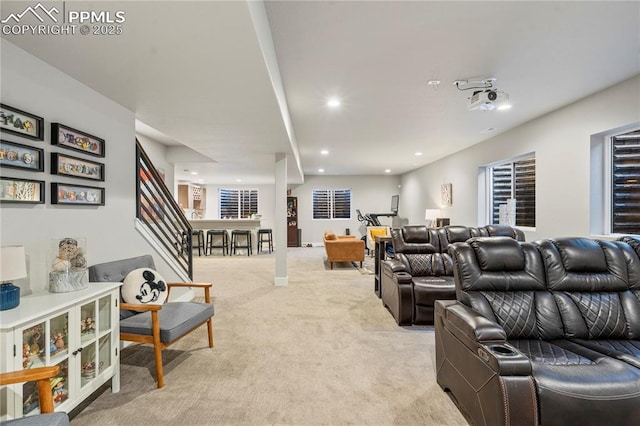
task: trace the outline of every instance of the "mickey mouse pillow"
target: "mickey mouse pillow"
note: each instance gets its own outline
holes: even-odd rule
[[[121,291],[124,302],[132,304],[156,304],[160,305],[164,303],[168,294],[168,288],[164,279],[159,273],[149,268],[140,268],[132,271],[125,277]]]

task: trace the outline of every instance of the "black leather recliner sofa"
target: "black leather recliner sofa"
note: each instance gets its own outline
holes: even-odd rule
[[[382,301],[399,325],[430,325],[434,323],[434,302],[439,299],[455,299],[455,288],[453,274],[453,262],[447,250],[452,243],[465,241],[472,237],[481,236],[505,236],[524,241],[524,234],[518,229],[503,225],[488,225],[484,227],[448,226],[437,228],[429,228],[425,226],[406,226],[391,231],[392,242],[395,252],[394,258],[381,262],[381,293]]]
[[[630,425],[640,423],[640,240],[628,237],[621,241],[601,241],[584,238],[566,238],[527,243],[507,238],[474,238],[465,243],[452,244],[450,251],[453,261],[457,300],[437,300],[435,326],[437,381],[444,390],[449,391],[470,422],[480,425]]]

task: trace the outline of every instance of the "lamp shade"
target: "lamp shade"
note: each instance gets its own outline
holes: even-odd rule
[[[23,278],[27,276],[25,251],[23,246],[5,246],[0,248],[0,281],[4,282],[17,279]]]
[[[440,215],[440,210],[438,209],[426,209],[425,212],[425,220],[430,220],[435,221]]]

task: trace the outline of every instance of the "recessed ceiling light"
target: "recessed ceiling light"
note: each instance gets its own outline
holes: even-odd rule
[[[498,110],[507,110],[512,108],[512,105],[507,103],[506,103],[497,107]]]
[[[194,171],[190,173],[192,174],[190,175],[198,175],[198,172]]]
[[[236,179],[236,182],[242,182],[242,179]]]
[[[321,173],[324,173],[325,170],[321,168],[317,170],[319,171],[317,172]]]
[[[329,153],[329,151],[325,149],[324,149],[319,152],[323,155],[328,155]]]
[[[415,152],[415,156],[421,156],[424,154],[421,152]]]
[[[389,169],[385,169],[385,173],[389,173],[392,171]]]
[[[341,104],[340,100],[337,98],[334,97],[329,99],[328,98],[327,105],[328,106],[332,108],[336,108],[340,106]]]

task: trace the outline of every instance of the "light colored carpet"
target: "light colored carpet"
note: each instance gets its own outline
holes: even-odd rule
[[[288,248],[289,286],[273,287],[273,255],[195,258],[195,281],[213,281],[216,313],[214,324],[216,346],[212,350],[207,347],[204,327],[164,351],[165,367],[165,388],[155,388],[152,350],[150,346],[135,345],[123,350],[121,360],[121,392],[113,395],[108,389],[73,420],[72,425],[155,425],[160,424],[203,425],[467,425],[450,399],[435,382],[433,327],[398,327],[374,293],[374,277],[360,273],[357,268],[324,270],[324,248]]]

